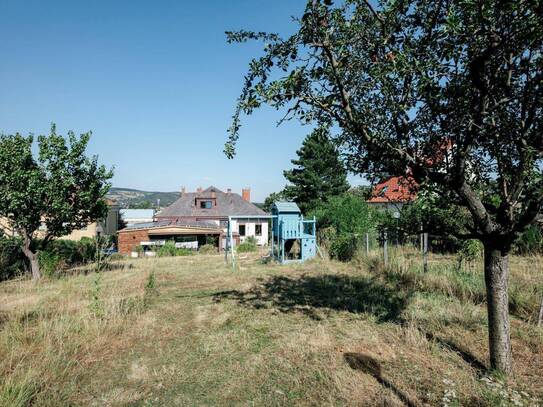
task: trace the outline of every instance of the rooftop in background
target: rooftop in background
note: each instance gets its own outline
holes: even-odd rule
[[[155,214],[155,209],[121,209],[119,212],[122,219],[125,220],[135,220],[140,219],[142,220],[153,219]]]
[[[403,203],[412,201],[416,199],[418,185],[412,177],[394,176],[376,185],[373,190],[371,197],[367,202],[370,203]]]
[[[217,224],[211,221],[185,221],[163,220],[151,222],[143,223],[139,223],[127,226],[119,232],[137,230],[152,229],[170,227],[195,228],[204,229],[217,230],[218,228]]]
[[[238,194],[228,190],[224,192],[213,186],[211,186],[204,190],[200,188],[195,192],[186,192],[183,190],[178,200],[171,205],[164,209],[156,216],[158,220],[166,218],[171,219],[191,217],[226,218],[229,216],[260,216],[268,214],[250,202],[250,189],[243,189],[243,198]]]

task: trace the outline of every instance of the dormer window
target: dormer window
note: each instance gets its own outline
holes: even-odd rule
[[[200,208],[203,209],[211,209],[212,207],[212,201],[210,200],[201,200],[200,203]]]

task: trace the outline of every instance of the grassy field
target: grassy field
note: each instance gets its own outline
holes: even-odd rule
[[[478,263],[471,270],[456,272],[454,258],[432,257],[428,274],[422,274],[416,253],[398,251],[386,270],[375,256],[347,264],[314,260],[303,265],[285,266],[261,264],[256,256],[246,255],[235,274],[218,255],[126,260],[115,264],[116,270],[41,282],[15,281],[0,283],[0,406],[53,406],[76,405],[105,406],[243,406],[442,405],[448,406],[543,405],[543,329],[534,326],[543,285],[542,258],[512,258],[511,292],[512,328],[515,374],[507,382],[487,372],[487,337],[483,282]]]

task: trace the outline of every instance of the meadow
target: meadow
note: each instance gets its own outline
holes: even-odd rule
[[[432,405],[455,406],[543,406],[543,329],[535,326],[543,289],[542,257],[511,257],[511,307],[514,374],[507,380],[488,371],[486,311],[483,280],[480,261],[458,272],[454,257],[431,255],[428,273],[422,271],[418,252],[399,248],[392,253],[389,265],[384,267],[377,252],[348,263],[317,259],[301,265],[264,264],[257,255],[244,253],[235,272],[218,254],[115,261],[109,271],[83,273],[37,283],[22,279],[0,283],[0,406],[281,406]]]

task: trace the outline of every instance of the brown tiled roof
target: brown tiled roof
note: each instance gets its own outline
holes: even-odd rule
[[[368,202],[373,203],[383,203],[406,202],[413,201],[416,197],[416,193],[418,186],[416,182],[411,177],[395,176],[397,177],[392,177],[376,185],[372,192],[372,195]]]
[[[240,195],[232,192],[224,192],[215,187],[212,186],[200,192],[192,192],[182,193],[179,199],[156,215],[157,219],[164,218],[203,217],[224,218],[230,216],[262,216],[268,214],[250,202],[243,200]],[[216,199],[217,205],[209,209],[200,208],[196,203],[198,198],[207,199]]]

